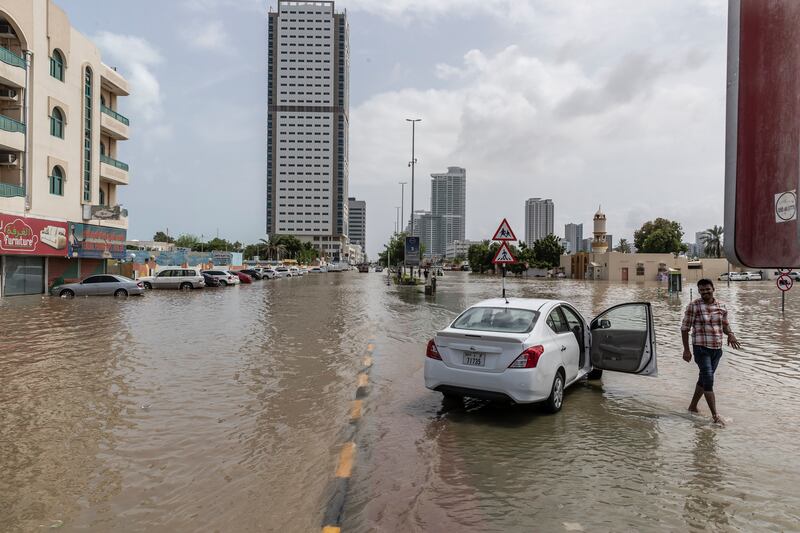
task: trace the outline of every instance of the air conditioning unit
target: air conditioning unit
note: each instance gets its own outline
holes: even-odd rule
[[[16,89],[8,88],[2,87],[4,88],[0,88],[0,99],[5,100],[16,100],[18,93]]]
[[[15,32],[13,28],[10,24],[6,23],[0,23],[0,37],[10,37],[12,38],[17,37]]]
[[[17,154],[11,153],[0,153],[0,165],[14,165],[18,158]]]

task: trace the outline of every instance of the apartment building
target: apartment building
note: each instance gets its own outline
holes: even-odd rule
[[[459,167],[448,167],[447,172],[431,174],[431,219],[429,224],[432,229],[432,235],[430,239],[430,254],[425,254],[437,258],[445,257],[447,245],[457,240],[463,241],[465,237],[466,193],[466,169]],[[425,243],[426,236],[422,232],[421,237]]]
[[[553,233],[554,229],[554,205],[552,199],[530,198],[525,202],[525,241],[528,246],[532,247],[533,243]]]
[[[570,243],[570,248],[567,253],[575,253],[583,251],[583,224],[569,223],[565,225],[565,240]]]
[[[98,48],[70,25],[67,15],[50,0],[4,0],[0,6],[0,296],[43,293],[54,283],[61,280],[69,281],[105,271],[107,259],[124,259],[128,212],[120,207],[120,188],[129,184],[129,167],[120,160],[121,143],[129,138],[129,120],[117,111],[121,98],[129,94],[128,82],[113,68],[103,64]]]
[[[354,197],[349,197],[348,201],[349,223],[348,221],[349,239],[350,243],[360,245],[362,250],[366,250],[366,246],[365,242],[366,236],[366,202],[362,200],[358,200]]]
[[[345,13],[335,13],[334,2],[311,0],[279,0],[277,10],[268,14],[268,83],[266,231],[269,236],[280,234],[292,235],[303,241],[311,242],[325,257],[334,260],[343,260],[348,242],[348,206],[349,58],[349,29]]]

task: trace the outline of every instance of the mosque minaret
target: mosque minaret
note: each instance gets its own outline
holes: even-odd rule
[[[606,216],[602,211],[600,207],[594,216],[593,221],[594,226],[593,233],[594,237],[592,243],[592,253],[606,253],[608,250],[608,246],[606,240]]]

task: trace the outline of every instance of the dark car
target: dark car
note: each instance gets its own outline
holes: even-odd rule
[[[240,271],[238,271],[245,274],[251,277],[256,280],[260,280],[263,279],[263,275],[258,271],[254,269],[244,269]]]
[[[216,278],[215,277],[205,273],[202,273],[203,279],[204,277],[206,287],[219,287],[220,285],[220,281]]]

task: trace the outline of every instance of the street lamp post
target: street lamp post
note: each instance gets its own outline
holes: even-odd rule
[[[399,206],[395,206],[396,212],[396,220],[395,233],[398,234],[400,233],[400,211],[401,207]]]
[[[412,212],[410,228],[410,233],[412,237],[414,234],[414,196],[415,190],[414,186],[415,166],[417,162],[415,155],[415,124],[423,119],[412,119],[406,118],[405,120],[412,123],[412,158],[408,165],[411,167],[411,208]],[[411,274],[413,280],[413,267],[412,265]]]
[[[404,181],[398,182],[401,186],[401,207],[400,223],[401,225],[404,220],[404,186],[408,183]],[[399,227],[402,233],[402,226],[399,226]],[[413,149],[412,147],[412,151],[413,153]]]

